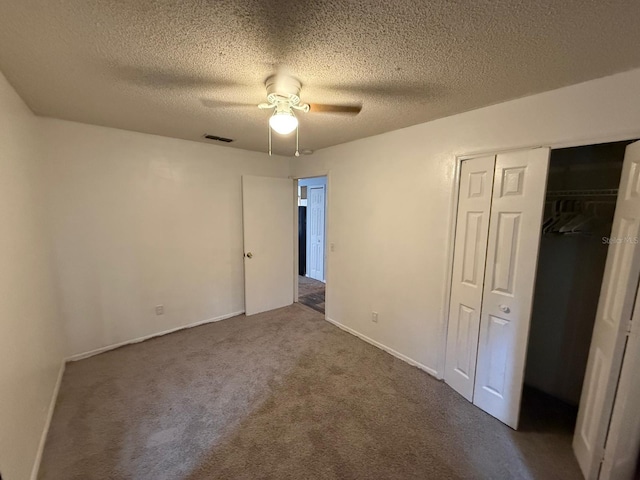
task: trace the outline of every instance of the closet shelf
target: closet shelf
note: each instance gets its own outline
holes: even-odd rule
[[[592,197],[614,197],[618,195],[618,189],[594,189],[590,190],[586,189],[587,190],[564,190],[548,191],[546,195],[548,197],[583,197],[587,196]]]

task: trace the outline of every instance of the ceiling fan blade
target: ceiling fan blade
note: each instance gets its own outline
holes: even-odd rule
[[[391,97],[402,100],[414,102],[420,99],[427,101],[442,97],[448,93],[446,89],[442,86],[434,83],[420,83],[408,81],[409,82],[383,82],[356,84],[338,84],[323,86],[326,90],[351,94],[357,98],[369,96],[390,98]]]
[[[205,89],[209,90],[231,88],[242,88],[248,86],[240,82],[218,77],[207,73],[185,70],[122,65],[118,65],[112,68],[113,73],[121,80],[125,81],[130,84],[141,87],[149,87],[161,89],[173,89],[200,90]]]
[[[203,98],[200,100],[203,106],[211,108],[232,108],[247,107],[256,108],[256,104],[252,103],[240,102],[236,102],[219,100]]]
[[[342,114],[357,115],[362,109],[362,105],[337,105],[317,104],[309,104],[309,111],[315,113],[329,113]]]

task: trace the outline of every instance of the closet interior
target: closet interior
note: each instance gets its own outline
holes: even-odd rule
[[[537,429],[541,427],[541,422],[552,428],[565,428],[568,435],[573,433],[589,352],[604,271],[626,146],[629,141],[551,150],[541,239],[528,344],[521,414],[522,427],[527,428],[534,421]]]

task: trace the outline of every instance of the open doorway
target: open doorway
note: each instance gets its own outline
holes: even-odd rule
[[[321,313],[325,314],[326,268],[326,216],[327,194],[327,176],[298,179],[298,301]]]
[[[609,245],[626,147],[629,141],[551,150],[545,205],[528,344],[521,412],[521,430],[544,430],[565,434],[569,445],[573,436],[589,354]]]

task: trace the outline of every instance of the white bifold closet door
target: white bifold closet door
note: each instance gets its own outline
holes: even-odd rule
[[[640,381],[638,381],[638,372],[640,372],[640,295],[636,295],[635,305],[631,329],[625,352],[610,425],[610,432],[607,437],[602,465],[599,480],[630,480],[634,479],[640,448]]]
[[[549,148],[538,148],[469,160],[462,163],[449,321],[445,374],[445,381],[468,400],[513,428],[517,428],[523,382],[525,361],[538,254],[549,158]]]
[[[638,239],[640,232],[640,141],[627,146],[611,235],[612,242],[609,247],[592,339],[573,442],[573,448],[586,480],[598,478],[602,460],[603,478],[629,478],[622,475],[606,477],[614,468],[621,468],[625,455],[623,445],[607,444],[605,454],[605,443],[608,431],[610,440],[626,433],[631,435],[626,443],[636,442],[638,431],[626,431],[625,422],[637,422],[638,409],[629,408],[626,413],[622,410],[617,412],[622,417],[616,418],[616,411],[611,416],[615,399],[617,409],[622,395],[634,394],[629,385],[621,389],[630,378],[620,374],[625,348],[638,348],[638,341],[628,341],[628,335],[633,332],[632,313],[637,292],[640,269],[640,245]],[[639,375],[636,370],[631,377]],[[634,398],[636,404],[640,399]]]
[[[474,404],[513,428],[517,429],[519,417],[529,330],[543,214],[550,149],[540,148],[530,150],[507,153],[497,155],[490,222],[485,279],[480,327],[474,396]]]
[[[495,155],[463,160],[460,169],[460,182],[455,241],[453,269],[445,368],[445,382],[468,400],[472,402],[475,377],[477,348],[485,271],[485,264],[495,164]]]

